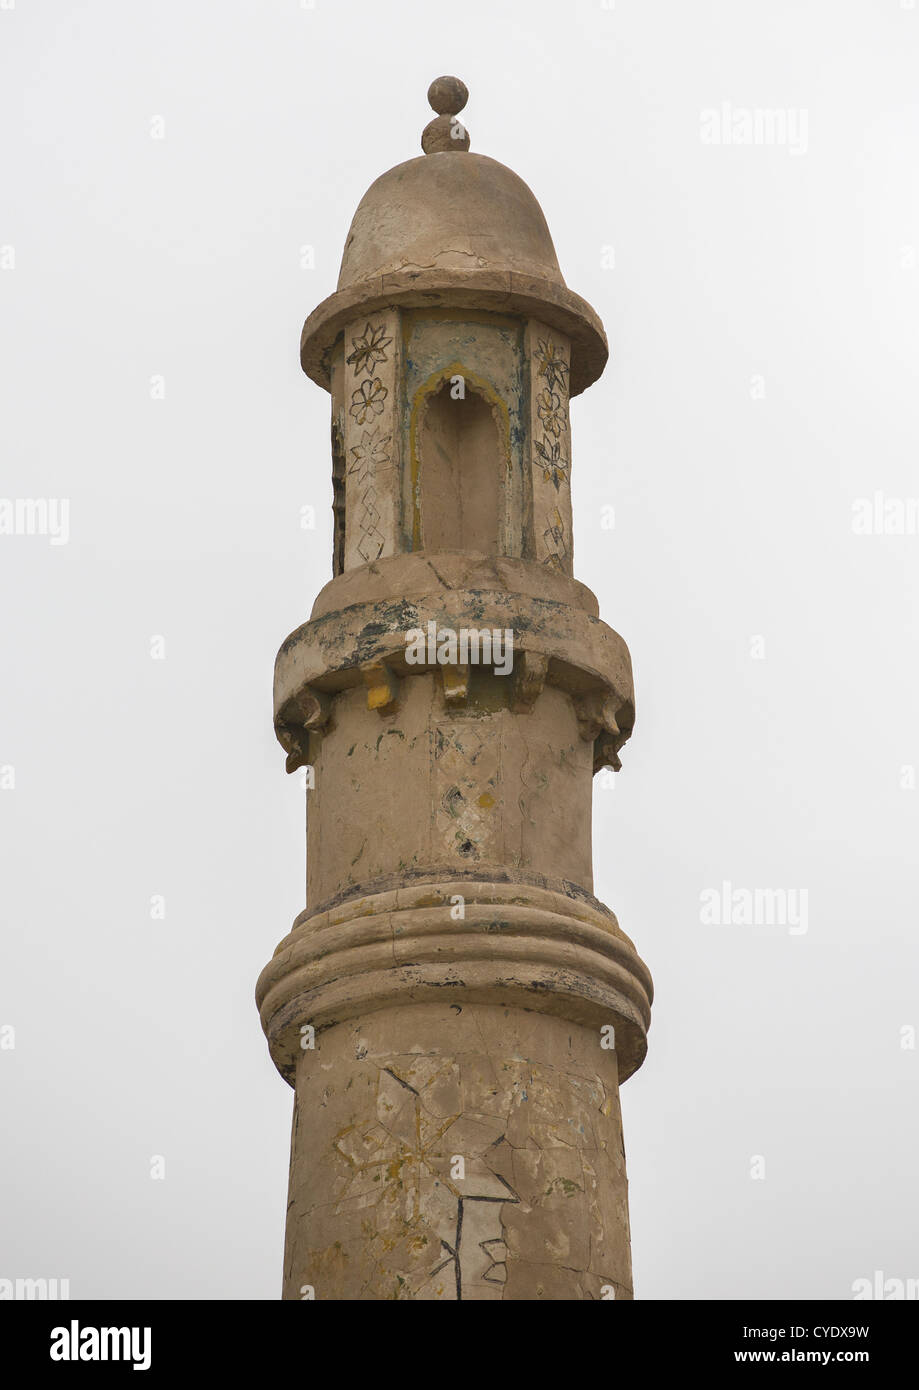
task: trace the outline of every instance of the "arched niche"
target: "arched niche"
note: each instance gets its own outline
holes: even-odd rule
[[[428,552],[465,551],[494,555],[504,553],[505,495],[508,460],[507,413],[494,393],[456,372],[420,390],[413,447],[415,465],[413,545]]]

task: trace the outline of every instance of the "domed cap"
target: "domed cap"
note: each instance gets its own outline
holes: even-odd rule
[[[437,115],[421,136],[425,154],[388,170],[369,187],[355,213],[344,250],[337,292],[318,306],[306,321],[301,340],[301,361],[305,372],[319,384],[329,389],[329,354],[337,336],[351,319],[387,305],[471,307],[536,317],[571,338],[570,391],[575,396],[601,374],[609,353],[601,322],[592,307],[566,287],[543,211],[528,186],[512,170],[487,156],[469,153],[469,134],[457,119],[468,94],[459,79],[444,77],[433,82],[427,95]]]

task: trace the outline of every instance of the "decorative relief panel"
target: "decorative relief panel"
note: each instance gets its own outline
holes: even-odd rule
[[[573,567],[572,520],[570,486],[571,443],[570,439],[569,394],[570,343],[566,336],[535,321],[528,324],[526,349],[530,370],[530,428],[534,539],[537,560],[571,576]]]
[[[359,566],[396,552],[395,538],[399,476],[398,462],[399,356],[399,316],[395,310],[377,312],[350,323],[344,334],[344,411],[346,511],[345,570]]]

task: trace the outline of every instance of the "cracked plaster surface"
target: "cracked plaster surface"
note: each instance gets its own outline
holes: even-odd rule
[[[315,1050],[305,1051],[298,1071],[285,1262],[285,1298],[299,1298],[307,1285],[317,1298],[423,1300],[578,1299],[631,1296],[627,1191],[614,1053],[604,1052],[594,1031],[497,1005],[431,1005],[379,1012],[320,1034]]]

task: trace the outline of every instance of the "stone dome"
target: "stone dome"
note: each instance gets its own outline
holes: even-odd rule
[[[564,288],[565,284],[543,211],[527,184],[509,168],[486,155],[461,152],[424,154],[382,174],[365,193],[354,215],[343,254],[338,290],[342,291],[370,278],[404,271],[471,270],[521,274],[551,281]]]
[[[509,168],[488,156],[468,152],[468,136],[461,125],[462,140],[450,140],[450,115],[442,115],[427,128],[422,142],[429,152],[393,167],[374,181],[357,206],[345,245],[337,290],[308,316],[301,339],[301,363],[306,374],[329,390],[330,353],[347,322],[384,306],[474,308],[536,318],[571,338],[570,393],[575,396],[597,379],[606,364],[608,349],[601,321],[590,305],[566,287],[543,211],[528,185]]]

